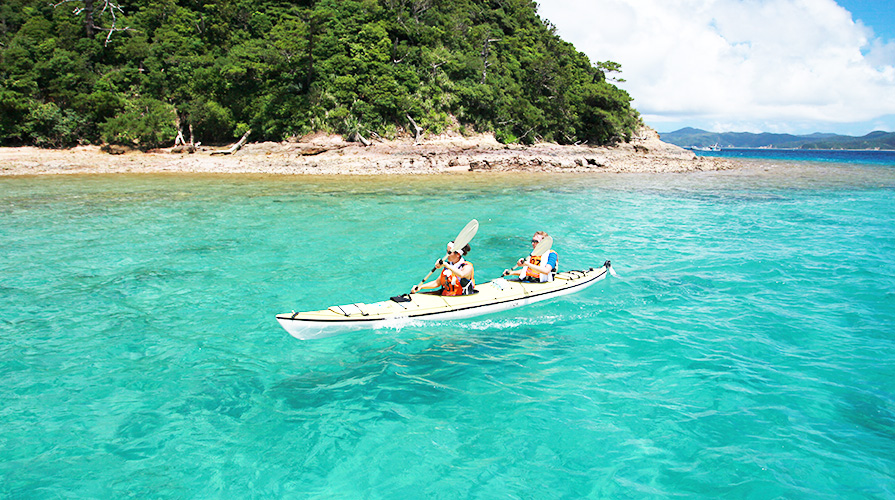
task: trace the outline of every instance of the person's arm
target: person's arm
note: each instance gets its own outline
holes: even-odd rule
[[[550,251],[547,258],[545,263],[545,267],[549,268],[549,272],[555,273],[557,270],[557,266],[558,256],[556,252]]]
[[[471,279],[472,271],[473,269],[471,265],[463,266],[465,267],[460,268],[448,262],[445,262],[443,267],[450,270],[453,274],[461,278]]]
[[[555,272],[556,268],[557,258],[557,253],[550,251],[546,257],[541,259],[541,264],[536,265],[529,263],[526,264],[529,268],[539,273],[543,274],[547,274]]]
[[[440,282],[441,278],[440,278],[428,283],[423,284],[414,286],[410,293],[415,293],[421,290],[433,289],[437,288],[441,286]]]
[[[439,271],[438,278],[428,283],[417,285],[412,288],[411,293],[415,293],[420,290],[427,289],[434,289],[443,286],[443,275]],[[436,268],[440,268],[444,266],[436,264]]]
[[[503,276],[523,276],[525,271],[525,266],[532,267],[529,262],[530,256],[525,258],[520,258],[517,262],[516,267],[520,267],[523,269],[514,270],[508,269],[504,271]]]

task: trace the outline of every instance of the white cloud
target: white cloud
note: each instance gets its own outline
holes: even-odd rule
[[[634,97],[634,104],[650,125],[664,129],[663,124],[693,123],[719,130],[766,130],[798,132],[828,130],[838,124],[870,121],[895,112],[895,44],[875,38],[872,32],[832,0],[541,0],[539,14],[557,26],[560,35],[595,61],[611,60],[621,64],[625,83],[618,84]]]
[[[892,65],[895,64],[895,41],[884,41],[880,39],[875,39],[872,42],[866,56],[868,62],[881,70],[887,66],[891,72],[892,70]]]

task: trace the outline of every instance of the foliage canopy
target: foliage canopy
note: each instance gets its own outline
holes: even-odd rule
[[[50,147],[105,141],[153,147],[172,143],[178,130],[200,142],[226,143],[251,128],[255,140],[278,140],[319,130],[393,137],[410,128],[410,118],[431,134],[449,129],[491,131],[504,142],[538,141],[603,143],[629,139],[640,121],[628,94],[608,81],[605,74],[620,69],[610,60],[596,65],[557,35],[554,27],[539,18],[531,0],[217,0],[70,0],[57,5],[41,0],[5,0],[0,7],[0,145],[29,144]]]

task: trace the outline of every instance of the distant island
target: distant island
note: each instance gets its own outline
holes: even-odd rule
[[[815,133],[808,135],[800,135],[761,133],[743,133],[731,132],[717,133],[689,127],[672,132],[660,133],[661,140],[685,148],[709,148],[713,146],[724,148],[765,148],[834,150],[832,149],[865,150],[882,149],[895,150],[895,132],[876,131],[860,137],[834,134]]]

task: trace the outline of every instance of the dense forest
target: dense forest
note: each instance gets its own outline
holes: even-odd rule
[[[605,143],[629,138],[641,122],[628,94],[612,84],[612,74],[621,68],[611,61],[594,63],[557,35],[554,26],[538,17],[536,3],[524,0],[95,0],[4,0],[0,6],[0,145],[36,145],[49,148],[102,142],[153,147],[172,145],[179,131],[189,141],[223,144],[251,130],[251,140],[282,140],[314,131],[337,132],[348,136],[393,138],[422,131],[435,134],[451,129],[464,133],[491,131],[503,142]]]

